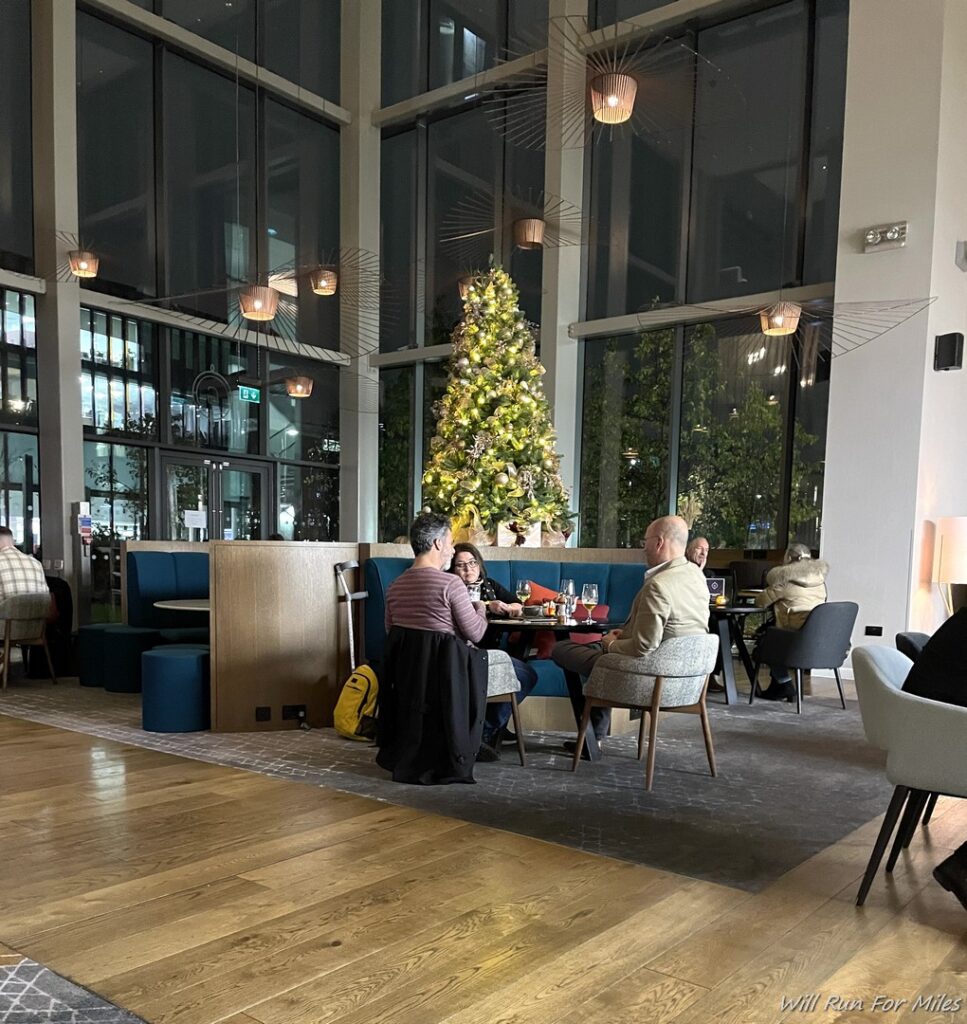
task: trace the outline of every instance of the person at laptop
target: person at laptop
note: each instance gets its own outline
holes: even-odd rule
[[[696,565],[707,577],[710,572],[706,570],[706,565],[709,553],[710,547],[708,539],[701,536],[693,537],[685,549],[685,558],[690,562]]]
[[[783,563],[770,569],[766,577],[766,589],[756,597],[757,607],[774,609],[777,626],[782,629],[801,629],[813,608],[827,601],[826,579],[829,568],[827,561],[812,558],[809,548],[799,542],[787,547]],[[795,688],[788,670],[783,666],[770,666],[771,684],[760,696],[770,700],[794,700]]]

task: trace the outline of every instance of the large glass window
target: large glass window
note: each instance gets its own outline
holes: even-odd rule
[[[38,443],[36,435],[4,431],[0,431],[0,522],[12,529],[15,545],[26,553],[36,553],[40,544],[40,509]]]
[[[147,539],[149,535],[149,478],[148,467],[151,448],[93,441],[86,441],[84,445],[85,477],[85,500],[90,502],[95,546],[113,541]]]
[[[388,284],[381,313],[380,351],[395,351],[415,346],[415,302],[418,289],[424,286],[423,275],[418,274],[417,240],[419,207],[417,199],[418,179],[418,140],[416,129],[383,139],[381,146],[381,235],[380,254],[382,275]]]
[[[321,347],[339,349],[339,296],[318,296],[309,285],[308,270],[320,263],[331,263],[338,258],[339,230],[339,135],[337,131],[283,105],[267,99],[264,106],[265,128],[267,210],[266,215],[265,266],[286,276],[279,286],[287,290],[297,303],[294,326],[300,340]],[[292,268],[301,271],[293,278]]]
[[[228,298],[225,291],[203,294],[206,290],[224,288],[227,280],[250,280],[255,270],[255,201],[254,197],[255,129],[255,101],[251,90],[167,51],[164,56],[164,145],[166,229],[165,262],[168,294],[188,296],[179,304],[188,311],[222,320],[229,319]]]
[[[817,327],[807,327],[796,350],[797,354],[795,373],[798,380],[796,395],[796,414],[793,441],[790,498],[789,541],[803,543],[815,550],[820,548],[821,514],[823,503],[825,457],[829,395],[830,353]]]
[[[593,0],[594,23],[596,27],[608,25],[646,13],[674,2],[674,0]]]
[[[340,448],[339,439],[339,371],[337,367],[314,361],[283,357],[274,353],[270,363],[272,379],[279,381],[271,385],[268,396],[269,410],[269,428],[268,455],[282,460],[319,462],[338,465]],[[290,397],[283,374],[309,377],[313,382],[311,394],[306,398]]]
[[[0,290],[0,297],[2,320],[0,324],[0,423],[10,426],[37,426],[37,372],[35,326],[35,301],[32,295],[9,290]]]
[[[30,30],[30,0],[6,0],[0,6],[0,136],[6,143],[0,147],[0,266],[23,273],[33,273],[33,219]]]
[[[280,465],[279,470],[280,488],[278,518],[278,530],[286,540],[334,541],[339,539],[339,472],[336,468],[321,466],[310,467],[289,465]]]
[[[390,542],[407,534],[413,515],[413,433],[416,422],[416,413],[414,393],[415,368],[409,367],[380,370],[379,453],[379,516],[378,533],[380,540]]]
[[[260,450],[260,405],[242,400],[238,389],[229,378],[236,373],[258,378],[258,359],[255,349],[228,339],[179,330],[170,330],[171,370],[170,414],[172,439],[175,444],[228,452],[258,454]]]
[[[639,336],[597,340],[585,344],[584,406],[582,428],[580,532],[582,545],[596,547],[635,547],[650,520],[668,511],[671,393],[675,344],[675,330],[645,332]]]
[[[381,100],[384,108],[426,90],[427,70],[422,42],[425,37],[425,16],[423,0],[382,0]]]
[[[488,0],[430,0],[429,18],[430,66],[430,89],[476,75],[494,65],[497,56],[500,31],[501,4]]]
[[[692,226],[689,250],[688,299],[694,301],[762,292],[799,284],[801,168],[807,44],[806,4],[797,0],[699,32],[698,50],[715,67],[699,64],[696,92],[696,116],[692,184]],[[725,71],[746,100],[739,124],[734,110],[727,109],[734,98],[719,88],[720,68]]]
[[[77,76],[78,192],[81,239],[97,251],[101,259],[96,287],[145,297],[156,294],[154,153],[153,44],[79,11],[77,18]]]
[[[266,68],[314,93],[338,102],[340,93],[340,46],[341,0],[260,0],[262,61]]]
[[[197,0],[156,0],[156,7],[160,2],[160,13],[166,18],[218,45],[249,60],[254,60],[256,32],[256,0],[234,0],[202,3]]]
[[[81,389],[82,424],[94,433],[155,439],[158,435],[155,325],[82,307],[80,315]]]

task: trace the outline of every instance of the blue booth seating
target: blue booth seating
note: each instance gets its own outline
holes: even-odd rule
[[[599,587],[599,603],[609,605],[608,621],[624,621],[643,582],[645,568],[644,564],[594,562],[494,561],[486,563],[489,577],[513,591],[517,580],[525,578],[557,591],[562,577],[574,580],[578,596],[584,583],[597,583]],[[386,638],[384,626],[386,590],[395,579],[413,563],[410,559],[381,557],[369,558],[364,567],[365,588],[369,595],[365,605],[365,656],[378,675]],[[538,682],[533,692],[535,696],[568,696],[562,670],[548,658],[530,661],[538,675]]]

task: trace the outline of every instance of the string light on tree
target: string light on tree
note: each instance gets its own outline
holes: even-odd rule
[[[447,390],[434,409],[438,424],[423,478],[425,507],[451,516],[456,536],[493,544],[499,525],[510,524],[520,537],[537,523],[545,533],[562,543],[572,527],[568,493],[560,478],[560,463],[541,377],[545,370],[536,357],[533,335],[518,306],[518,290],[505,270],[495,266],[486,273],[473,276],[466,290],[463,319],[453,333],[453,353]]]

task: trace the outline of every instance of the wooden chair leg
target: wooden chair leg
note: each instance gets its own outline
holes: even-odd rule
[[[646,730],[647,716],[646,710],[642,708],[638,734],[637,760],[641,761],[644,755],[644,750]]]
[[[750,706],[753,703],[758,682],[758,677],[761,666],[761,662],[755,660],[754,665],[753,679],[752,677],[751,683],[749,701]]]
[[[928,825],[930,821],[938,799],[939,793],[932,793],[929,798],[921,824],[924,826]]]
[[[590,699],[586,700],[581,722],[577,737],[572,767],[572,771],[576,771],[580,761],[582,752],[584,748],[587,731],[589,727],[592,704]]]
[[[707,755],[710,769],[710,773],[712,777],[716,777],[716,769],[714,751],[712,737],[705,699],[703,695],[700,705],[700,714]]]
[[[906,786],[896,786],[878,835],[857,895],[856,906],[863,905],[879,866],[888,841],[894,829],[904,803],[910,791]]]
[[[7,689],[11,650],[11,621],[7,620],[5,628],[3,657],[2,688],[4,691]]]
[[[517,747],[520,760],[521,766],[525,768],[525,750],[521,726],[518,701],[515,693],[511,693],[510,696],[512,719],[514,723]]]
[[[646,791],[650,792],[652,788],[656,753],[658,721],[660,712],[657,704],[653,704],[648,711],[650,717],[649,740],[646,767]]]
[[[846,710],[846,705],[843,687],[839,669],[834,669],[834,673],[839,693],[842,709]]]
[[[795,671],[796,677],[796,696],[797,714],[802,714],[802,670],[797,668]]]
[[[42,644],[51,680],[56,685],[58,681],[49,650],[46,639],[46,637],[43,637]]]

